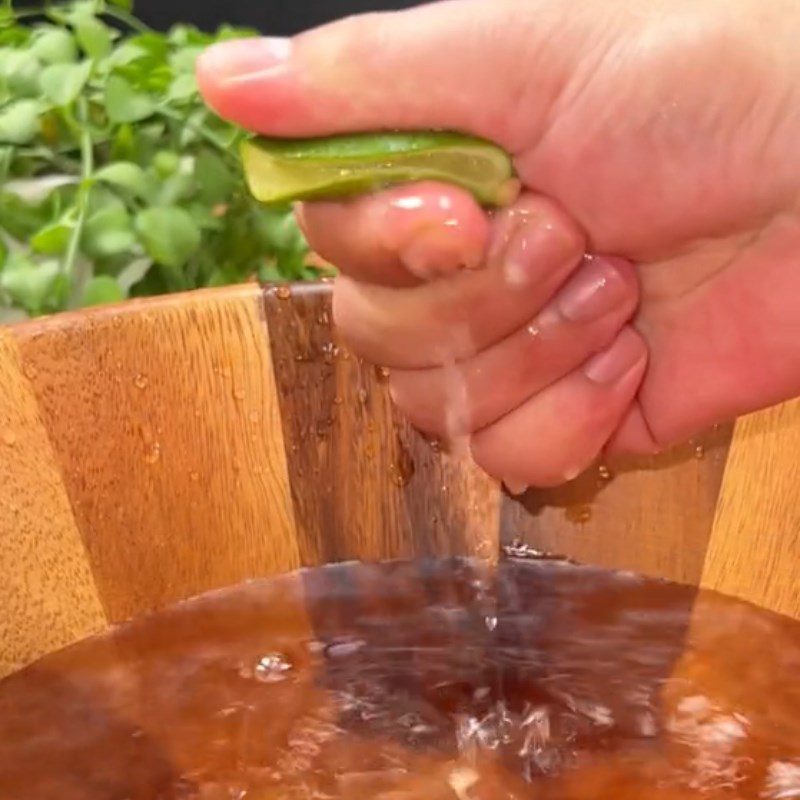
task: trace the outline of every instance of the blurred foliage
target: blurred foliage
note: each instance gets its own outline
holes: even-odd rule
[[[127,3],[84,0],[68,4],[16,10],[9,4],[0,5],[0,321],[124,299],[253,280],[305,279],[319,276],[289,209],[264,209],[248,194],[241,171],[237,149],[242,132],[218,118],[202,104],[194,77],[195,58],[214,41],[254,34],[225,27],[212,36],[187,25],[175,25],[167,34],[149,30],[132,15]]]

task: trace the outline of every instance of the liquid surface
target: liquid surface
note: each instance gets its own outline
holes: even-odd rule
[[[394,563],[377,566],[340,565],[243,585],[201,597],[54,654],[0,683],[0,799],[5,800],[585,800],[675,800],[700,797],[779,800],[800,797],[800,625],[733,600],[635,576],[553,562],[509,560],[500,564],[497,581],[489,593],[468,564],[461,562]]]

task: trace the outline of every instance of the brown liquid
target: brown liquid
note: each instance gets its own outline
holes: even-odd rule
[[[531,798],[535,800],[674,800],[699,797],[780,800],[800,797],[800,624],[732,600],[634,576],[546,561],[506,561],[489,593],[464,562],[408,562],[376,566],[342,565],[238,586],[193,600],[56,653],[0,683],[0,799],[5,800],[495,800]]]

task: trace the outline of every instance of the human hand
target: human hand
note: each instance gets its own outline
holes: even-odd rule
[[[302,209],[303,224],[314,248],[344,272],[335,290],[336,320],[357,351],[391,368],[395,400],[414,422],[435,433],[451,431],[455,421],[445,411],[453,386],[451,360],[457,358],[465,412],[455,423],[472,433],[473,454],[482,467],[511,484],[550,485],[571,477],[605,450],[650,453],[725,419],[800,394],[800,226],[796,214],[800,179],[800,13],[792,0],[707,0],[658,0],[644,6],[637,0],[453,0],[405,12],[355,17],[283,42],[256,40],[219,45],[200,59],[198,74],[204,95],[219,113],[263,134],[295,136],[378,129],[455,129],[492,139],[511,153],[525,190],[516,207],[489,217],[458,189],[432,185],[404,187],[352,202],[311,204]],[[591,319],[571,319],[558,293],[584,274],[585,286],[570,293],[597,304]],[[633,326],[625,324],[637,304],[634,272],[622,261],[602,258],[582,265],[582,252],[620,255],[635,264],[641,297]],[[597,350],[604,350],[606,380],[593,380],[585,371]],[[439,271],[448,278],[422,281]]]

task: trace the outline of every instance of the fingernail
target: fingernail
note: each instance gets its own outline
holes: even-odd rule
[[[629,294],[629,288],[620,270],[625,263],[620,259],[606,257],[586,256],[582,265],[559,293],[556,299],[557,308],[565,319],[575,322],[583,322],[599,319],[623,303]]]
[[[522,218],[519,226],[509,242],[504,255],[503,270],[507,282],[511,285],[522,286],[538,279],[542,272],[543,266],[556,266],[575,256],[575,246],[573,241],[562,234],[552,222],[537,216],[530,215]]]
[[[623,331],[610,347],[594,356],[583,365],[583,373],[592,381],[599,384],[610,385],[615,383],[627,375],[631,370],[644,361],[646,357],[640,339],[631,329]]]
[[[526,493],[529,487],[525,484],[521,482],[516,482],[512,480],[504,480],[503,484],[508,493],[514,496],[520,496]]]
[[[200,57],[198,65],[203,72],[213,75],[218,82],[234,82],[267,76],[270,72],[282,66],[289,60],[292,50],[292,40],[287,38],[269,38],[265,37],[221,42],[210,46]]]

